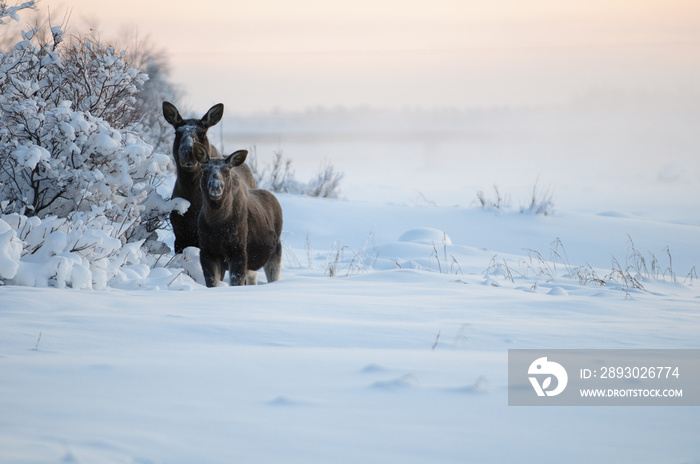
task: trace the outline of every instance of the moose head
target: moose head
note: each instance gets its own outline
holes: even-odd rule
[[[216,158],[212,159],[203,144],[195,142],[193,146],[193,154],[196,161],[202,165],[203,169],[203,173],[201,179],[201,187],[204,197],[212,203],[218,202],[232,193],[228,190],[236,191],[239,189],[243,189],[247,190],[248,186],[238,173],[232,169],[243,164],[248,154],[248,150],[238,150],[224,159]]]
[[[220,103],[211,107],[201,119],[183,119],[176,107],[172,103],[165,101],[162,106],[164,116],[167,122],[171,124],[175,130],[175,136],[173,148],[173,153],[179,170],[181,169],[187,172],[192,172],[198,169],[198,163],[193,154],[193,148],[195,143],[202,144],[208,152],[215,150],[210,145],[207,135],[207,130],[219,122],[223,115],[224,105]]]

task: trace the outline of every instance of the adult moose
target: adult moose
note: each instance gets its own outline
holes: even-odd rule
[[[193,151],[195,158],[204,168],[200,181],[203,202],[198,220],[200,259],[207,287],[217,286],[228,269],[230,285],[256,284],[257,275],[251,276],[251,272],[264,268],[268,282],[279,281],[282,255],[281,235],[283,223],[281,206],[273,194],[264,189],[250,189],[236,168],[244,162],[248,153],[245,149],[237,151],[225,159],[211,158],[204,145],[194,142]]]
[[[202,203],[201,191],[199,186],[202,170],[200,165],[193,155],[193,147],[196,142],[203,145],[212,158],[221,158],[220,152],[209,142],[207,135],[208,129],[218,123],[223,115],[224,105],[220,103],[211,107],[201,119],[183,119],[176,107],[170,102],[165,101],[162,105],[163,114],[167,122],[175,128],[175,137],[173,147],[173,153],[176,163],[177,178],[173,189],[172,198],[180,197],[191,203],[184,215],[174,210],[170,215],[170,219],[175,237],[174,247],[176,253],[180,253],[187,247],[192,246],[199,247],[199,242],[197,227],[197,219]],[[247,165],[243,164],[236,168],[244,182],[251,188],[255,188],[255,181],[251,170]]]

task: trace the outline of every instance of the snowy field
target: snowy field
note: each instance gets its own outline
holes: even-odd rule
[[[413,188],[422,166],[413,156],[400,163],[399,145],[381,147],[397,168],[384,167],[385,185],[381,185],[371,153],[362,153],[352,165],[354,142],[345,140],[349,150],[330,159],[346,176],[340,200],[278,195],[284,211],[284,265],[281,281],[252,287],[207,289],[177,270],[159,268],[139,273],[102,291],[0,286],[0,463],[544,463],[700,463],[700,415],[694,407],[508,407],[507,402],[507,349],[525,348],[700,348],[700,287],[695,266],[700,265],[697,162],[685,164],[683,155],[635,165],[631,171],[617,170],[623,161],[611,159],[602,164],[579,163],[581,146],[573,151],[573,165],[522,163],[525,171],[491,162],[462,173],[430,172],[423,188]],[[547,215],[520,212],[520,191],[525,197],[539,174],[542,187],[555,186],[554,209]],[[274,141],[253,130],[261,139],[283,147],[294,161],[315,168],[321,156],[303,157],[294,150],[318,150],[318,139]],[[490,196],[492,183],[513,194],[510,207],[483,209],[474,203],[476,189]],[[458,141],[465,150],[478,146],[497,155],[518,144],[512,139],[493,146],[494,136]],[[563,135],[549,147],[556,153],[563,145]],[[637,192],[657,199],[646,206]],[[250,139],[262,153],[265,143]],[[605,178],[590,182],[600,172]]]

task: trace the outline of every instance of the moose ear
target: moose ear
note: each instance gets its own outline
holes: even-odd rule
[[[227,157],[226,162],[232,166],[235,167],[239,166],[243,164],[248,154],[248,150],[239,150]]]
[[[201,164],[205,164],[209,162],[210,158],[206,148],[202,143],[195,142],[193,146],[193,155],[196,160]]]
[[[172,126],[177,127],[183,122],[183,120],[179,112],[175,106],[171,102],[164,101],[162,105],[163,114],[167,122],[171,124]]]
[[[207,110],[209,111],[202,117],[201,122],[206,128],[212,127],[220,121],[223,116],[224,108],[224,104],[220,103]]]

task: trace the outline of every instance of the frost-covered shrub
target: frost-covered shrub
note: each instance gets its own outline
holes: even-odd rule
[[[522,213],[529,213],[531,214],[548,216],[552,213],[554,206],[552,193],[548,189],[544,190],[539,190],[537,181],[533,187],[531,195],[527,205],[521,206],[520,211]]]
[[[23,247],[22,241],[18,239],[15,230],[6,222],[0,219],[0,280],[5,279],[11,279],[15,277],[19,267],[19,260],[21,256]]]
[[[170,206],[156,190],[169,173],[171,160],[167,155],[153,153],[153,148],[137,135],[139,111],[136,106],[136,96],[148,77],[145,73],[130,66],[124,52],[88,40],[63,46],[63,33],[59,26],[50,29],[51,41],[42,44],[37,29],[22,33],[22,39],[11,52],[0,55],[0,210],[4,213],[14,213],[43,217],[50,215],[64,217],[73,212],[89,212],[95,205],[112,222],[126,224],[127,230],[120,236],[124,242],[144,239],[155,240],[154,231],[162,225]]]
[[[21,39],[12,50],[0,54],[0,283],[35,286],[48,286],[99,289],[150,276],[152,268],[158,267],[158,255],[168,251],[155,232],[163,226],[169,212],[179,202],[166,200],[159,192],[159,187],[172,173],[171,156],[154,151],[144,138],[151,140],[159,136],[144,126],[150,113],[143,108],[145,83],[150,79],[143,71],[133,67],[127,54],[90,39],[74,39],[66,45],[61,27],[42,26],[23,33]],[[16,19],[18,10],[34,7],[32,1],[15,7],[0,6],[0,24],[3,17]],[[176,281],[183,270],[160,270],[163,282]]]
[[[11,255],[4,263],[0,260],[0,273],[4,281],[11,284],[42,287],[105,288],[108,282],[117,275],[123,264],[138,264],[142,256],[140,249],[141,241],[123,245],[119,237],[120,231],[101,214],[75,213],[69,218],[47,217],[43,219],[16,214],[4,215],[0,218],[0,230],[7,228],[12,234],[10,242],[0,239],[0,256]]]
[[[0,216],[0,283],[25,286],[88,289],[122,288],[165,287],[180,289],[194,284],[187,274],[196,275],[202,271],[193,267],[198,249],[188,249],[188,253],[180,256],[180,261],[165,268],[156,255],[147,252],[142,246],[143,240],[136,241],[124,244],[122,236],[128,228],[123,224],[113,223],[97,208],[89,212],[75,212],[65,218],[50,216],[43,218],[12,214]]]
[[[275,192],[284,193],[301,194],[315,197],[334,198],[338,196],[339,186],[344,174],[337,172],[332,165],[326,164],[321,167],[315,177],[307,182],[303,182],[296,180],[294,172],[291,168],[292,160],[285,157],[281,151],[276,151],[275,156],[271,163],[263,167],[258,165],[255,153],[248,159],[255,178],[257,186]]]

